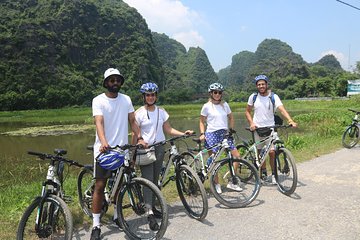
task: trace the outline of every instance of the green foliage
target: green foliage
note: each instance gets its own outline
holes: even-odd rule
[[[153,45],[150,32],[144,20],[136,11],[121,1],[97,1],[93,0],[79,1],[40,0],[38,1],[6,1],[2,3],[1,8],[0,20],[3,30],[0,35],[1,50],[0,57],[0,106],[0,110],[8,110],[38,108],[57,108],[75,105],[89,105],[97,88],[101,88],[102,76],[105,69],[109,67],[118,67],[126,78],[125,89],[134,84],[139,87],[141,81],[160,81],[163,77],[162,68]]]
[[[259,74],[267,74],[270,78],[270,87],[275,92],[283,99],[293,99],[297,97],[311,97],[324,96],[328,97],[335,96],[346,96],[347,90],[347,80],[359,78],[358,74],[346,72],[341,68],[340,64],[333,55],[327,55],[314,64],[309,64],[304,61],[301,56],[293,52],[291,47],[285,43],[275,39],[266,39],[260,43],[255,53],[244,51],[233,56],[231,65],[226,68],[219,71],[218,76],[221,82],[231,89],[231,95],[230,99],[235,101],[239,100],[243,101],[247,99],[245,92],[248,95],[256,89],[252,81],[255,76]]]
[[[334,55],[330,54],[323,57],[317,62],[316,61],[315,65],[320,65],[325,67],[331,70],[336,71],[341,71],[343,70],[340,64],[337,59],[336,59]]]
[[[215,74],[204,50],[200,48],[191,48],[187,51],[183,45],[165,35],[150,31],[145,21],[139,13],[122,1],[106,0],[63,1],[59,0],[5,0],[0,5],[0,111],[53,108],[60,108],[70,106],[90,106],[92,98],[103,91],[102,82],[103,72],[109,67],[119,68],[126,80],[122,90],[133,99],[135,104],[143,104],[138,92],[142,83],[150,81],[157,83],[163,95],[159,102],[168,103],[197,102],[207,98],[206,89],[210,83],[219,81],[226,86],[228,101],[245,101],[250,93],[256,90],[252,81],[253,77],[264,72],[270,77],[272,90],[280,95],[281,99],[292,99],[296,97],[323,96],[346,96],[347,79],[359,79],[359,65],[353,73],[343,71],[339,63],[333,55],[327,55],[314,64],[307,64],[299,54],[294,53],[289,45],[277,39],[266,39],[260,43],[255,52],[243,51],[233,56],[231,65]]]
[[[296,136],[289,136],[287,141],[286,142],[286,146],[291,149],[297,149],[295,150],[303,149],[306,145],[306,141],[305,143],[304,137],[295,135]]]

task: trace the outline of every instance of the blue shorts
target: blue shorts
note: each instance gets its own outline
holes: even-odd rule
[[[206,137],[205,146],[206,148],[210,147],[214,145],[223,141],[225,134],[226,136],[227,130],[225,129],[221,129],[213,132],[205,132],[205,139]],[[237,149],[235,147],[232,139],[228,139],[228,143],[230,147],[230,151],[231,150]],[[216,152],[220,149],[217,147],[212,149],[212,152]]]

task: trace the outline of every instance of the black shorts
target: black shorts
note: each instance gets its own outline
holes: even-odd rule
[[[94,165],[94,170],[95,168],[94,174],[94,178],[97,179],[108,179],[111,175],[112,171],[111,170],[107,170],[101,167],[97,161]]]

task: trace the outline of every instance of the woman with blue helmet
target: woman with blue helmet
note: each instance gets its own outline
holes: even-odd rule
[[[205,147],[209,147],[221,142],[222,142],[224,138],[227,131],[234,128],[234,118],[231,110],[227,102],[223,101],[222,98],[224,90],[225,90],[222,84],[218,83],[212,83],[208,88],[208,92],[210,97],[207,103],[204,104],[201,110],[199,129],[200,127],[200,140],[205,140]],[[227,188],[236,191],[242,191],[242,189],[239,185],[240,183],[231,181],[227,184]],[[229,138],[229,143],[232,154],[235,158],[240,158],[240,155],[233,143]],[[221,186],[218,182],[215,186],[217,192],[220,193],[222,192]],[[209,151],[209,155],[211,156],[213,152]],[[212,159],[207,163],[210,164]],[[217,151],[217,148],[212,150]],[[236,171],[237,167],[234,165]]]
[[[142,95],[144,105],[135,111],[135,119],[140,129],[141,135],[146,143],[151,144],[165,140],[165,136],[164,132],[170,135],[177,136],[194,133],[190,130],[182,132],[172,128],[168,120],[169,116],[165,109],[156,105],[158,91],[159,91],[157,84],[150,82],[146,82],[140,88],[140,92]],[[165,150],[163,144],[155,148],[156,161],[147,165],[141,165],[140,168],[142,176],[143,177],[151,181],[157,185],[164,158]],[[154,203],[151,195],[144,193],[145,197],[145,202],[151,204],[152,207],[149,212],[149,221],[150,227],[156,227],[157,223],[155,218],[161,218],[161,213],[154,207]],[[132,141],[134,143],[138,142],[134,134]]]

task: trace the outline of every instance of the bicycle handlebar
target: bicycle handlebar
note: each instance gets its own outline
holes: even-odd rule
[[[350,111],[355,113],[356,114],[360,114],[360,111],[358,111],[351,109],[347,109]]]
[[[62,161],[68,163],[69,165],[73,165],[79,167],[83,167],[85,166],[73,160],[69,160],[63,157],[56,155],[31,151],[27,151],[28,154],[31,155],[37,156],[41,159],[43,160],[48,159],[56,161]]]
[[[195,133],[191,134],[185,134],[180,136],[176,136],[159,142],[157,142],[153,144],[147,146],[147,148],[155,147],[157,146],[166,144],[168,142],[172,142],[178,139],[183,138],[187,138],[193,136],[195,136]],[[108,148],[111,149],[119,149],[123,150],[136,149],[141,149],[145,147],[141,144],[125,144],[123,145],[118,145]],[[99,155],[102,154],[101,152]]]
[[[191,136],[196,136],[196,133],[195,132],[191,134],[185,134],[180,136],[176,136],[165,140],[161,142],[163,142],[163,144],[164,144],[168,142],[172,142],[179,139],[193,137]]]
[[[155,147],[160,145],[164,145],[168,142],[172,142],[178,139],[183,138],[187,138],[193,136],[195,136],[195,133],[191,134],[185,134],[180,136],[176,136],[159,142],[157,142],[153,144],[147,146],[147,148]],[[111,149],[120,149],[124,151],[126,150],[135,149],[135,150],[139,149],[143,149],[145,147],[141,144],[126,144],[122,145],[118,145],[110,147],[108,148]],[[95,158],[98,158],[101,154],[105,154],[102,152]]]
[[[254,130],[258,129],[267,129],[272,128],[276,129],[281,128],[290,128],[294,126],[291,124],[287,125],[276,125],[263,127],[259,127]],[[250,127],[246,127],[245,129],[251,132],[253,132],[255,131],[250,129]]]

